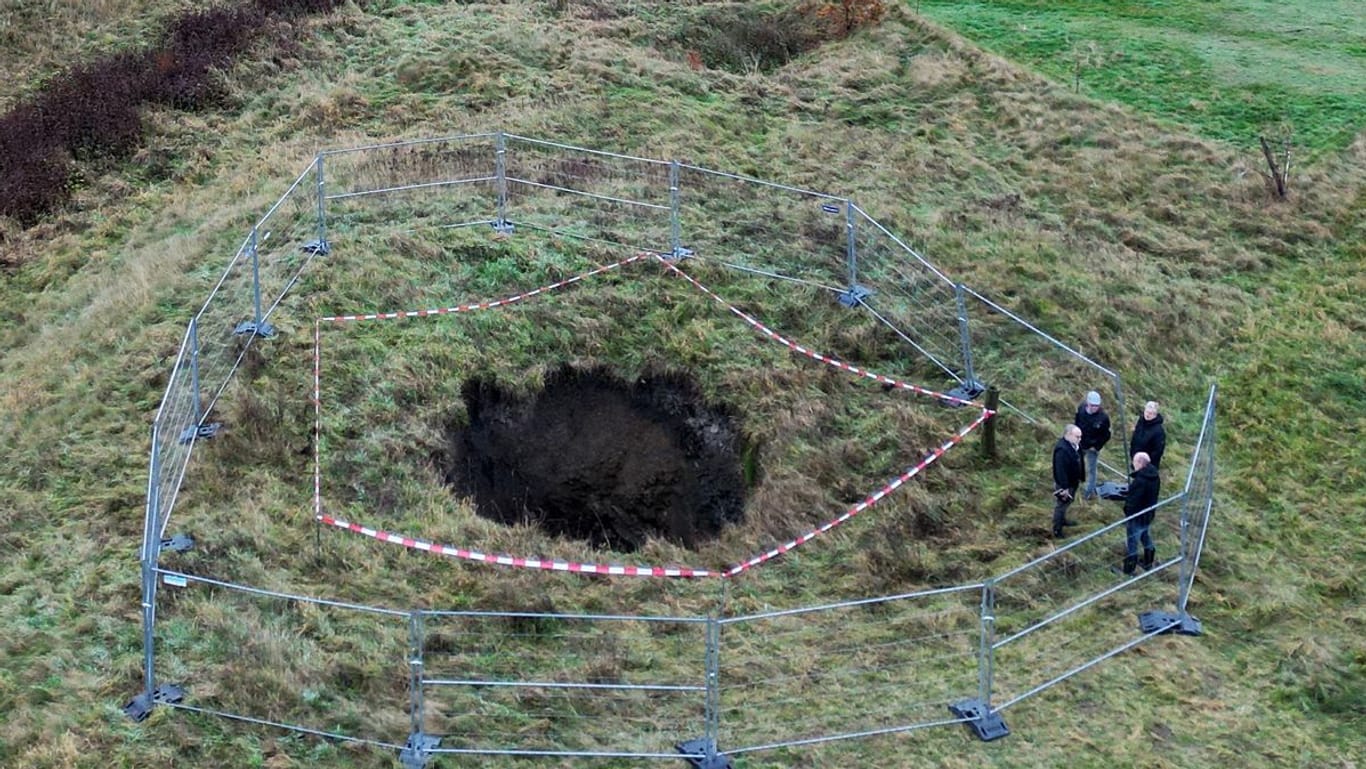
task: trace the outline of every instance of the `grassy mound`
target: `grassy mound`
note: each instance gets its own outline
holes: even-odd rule
[[[1012,739],[979,746],[954,729],[861,741],[747,761],[746,767],[851,760],[873,765],[989,760],[1019,766],[1150,764],[1194,767],[1361,763],[1363,470],[1354,433],[1363,420],[1365,352],[1358,310],[1366,236],[1366,138],[1331,105],[1358,97],[1333,77],[1282,91],[1286,112],[1323,117],[1316,160],[1296,169],[1290,201],[1272,201],[1256,172],[1262,160],[1233,136],[1262,117],[1244,113],[1227,135],[1122,82],[1074,93],[1069,68],[1037,65],[1053,83],[905,10],[763,72],[694,65],[678,34],[696,24],[698,9],[607,4],[422,4],[379,1],[345,5],[301,25],[296,46],[263,58],[240,57],[221,80],[229,107],[186,113],[165,102],[145,112],[141,148],[96,170],[58,214],[0,225],[0,413],[0,498],[0,622],[10,630],[0,643],[0,761],[13,766],[220,764],[386,766],[393,758],[173,712],[134,726],[117,710],[141,680],[135,553],[142,519],[145,434],[185,323],[252,222],[319,148],[491,128],[731,170],[809,188],[845,191],[952,274],[1118,369],[1134,392],[1163,401],[1174,451],[1188,450],[1208,379],[1218,377],[1225,397],[1218,506],[1192,604],[1208,630],[1204,639],[1162,639],[1011,712]],[[633,601],[682,604],[706,599],[637,583],[621,594],[530,574],[490,583],[484,572],[341,540],[315,559],[308,496],[310,322],[321,307],[293,306],[255,379],[226,405],[230,432],[199,455],[176,518],[204,541],[184,562],[263,585],[358,598],[551,610]],[[977,576],[1037,553],[1047,511],[1047,444],[1025,429],[1006,436],[1004,469],[978,468],[967,454],[923,478],[888,516],[862,518],[806,560],[865,553],[844,571],[797,568],[813,561],[778,562],[768,585],[741,600],[802,602],[850,588],[880,592]],[[324,678],[351,682],[343,698],[315,703],[340,724],[384,712],[394,735],[406,730],[381,666],[404,629],[374,633],[299,617],[326,646],[315,664],[277,675],[236,661],[298,656],[297,637],[262,614],[229,614],[211,598],[184,600],[202,624],[171,625],[168,642],[187,660],[220,660],[218,672],[257,675],[258,689],[216,695],[269,702]],[[918,414],[841,413],[827,397],[839,383],[789,362],[783,386],[803,398],[789,415],[791,464],[764,460],[764,473],[788,484],[766,520],[785,527],[782,510],[820,508],[849,464],[876,474],[893,447],[825,446],[827,420],[861,436],[860,419],[918,424]],[[671,353],[705,363],[715,389],[742,378],[723,364],[752,354],[754,337],[728,326],[684,323],[700,306],[648,302],[637,285],[615,285],[575,330],[625,371],[642,371],[642,348],[614,332],[661,333]],[[445,252],[404,233],[388,233],[311,274],[299,295],[354,308],[357,297],[402,298]],[[159,25],[114,2],[40,21],[40,3],[5,10],[7,39],[50,38],[127,50]],[[756,283],[731,286],[822,341],[842,338],[841,315]],[[57,68],[6,46],[2,104],[23,104]],[[1313,25],[1282,48],[1298,58],[1306,37],[1340,49],[1336,67],[1359,68],[1359,58],[1332,26]],[[1085,33],[1100,40],[1113,23],[1160,36],[1170,19],[1110,14]],[[494,256],[472,292],[489,297],[509,276]],[[614,321],[613,304],[657,314],[638,329]],[[365,446],[428,434],[417,417]],[[489,527],[487,548],[508,548],[526,534]],[[372,339],[360,353],[421,367]],[[569,348],[570,336],[529,336],[529,347]],[[1246,11],[1272,30],[1283,8]],[[537,372],[526,359],[507,368],[507,382]],[[1085,19],[1043,17],[1056,35]],[[1194,21],[1178,42],[1213,34]],[[523,258],[553,265],[558,249]],[[384,412],[380,393],[357,407]],[[416,349],[440,355],[435,338]]]

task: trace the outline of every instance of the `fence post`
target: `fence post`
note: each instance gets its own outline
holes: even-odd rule
[[[1179,563],[1175,611],[1148,610],[1139,614],[1140,629],[1146,633],[1164,633],[1173,632],[1184,635],[1202,635],[1201,622],[1187,613],[1186,609],[1189,593],[1202,544],[1213,492],[1213,409],[1214,389],[1212,388],[1181,500],[1179,542]],[[1196,509],[1203,511],[1198,539],[1194,539],[1196,526],[1191,512]],[[1204,469],[1201,499],[1195,501],[1196,479]],[[1208,468],[1201,468],[1202,461],[1208,463]]]
[[[189,324],[189,334],[192,396],[193,402],[193,429],[197,432],[204,418],[200,385],[199,362],[199,344],[197,326],[197,317],[192,317]]]
[[[161,546],[160,533],[160,423],[155,421],[152,426],[147,503],[144,518],[144,534],[141,552],[141,601],[143,628],[143,658],[144,670],[142,690],[123,706],[124,714],[138,722],[145,720],[158,703],[177,703],[184,697],[181,688],[172,684],[157,685],[154,666],[155,610],[157,587],[157,566]]]
[[[1193,553],[1188,553],[1189,565],[1185,577],[1180,584],[1178,606],[1178,612],[1184,617],[1188,617],[1187,605],[1195,574],[1203,548],[1204,540],[1208,525],[1210,512],[1212,508],[1215,477],[1215,464],[1216,426],[1214,412],[1215,390],[1212,386],[1207,409],[1208,441],[1205,457],[1207,466],[1203,498],[1200,500],[1202,512],[1198,534],[1195,538]]]
[[[985,408],[993,412],[992,416],[988,418],[983,426],[983,439],[982,448],[984,457],[990,460],[997,459],[997,425],[999,417],[1000,400],[998,388],[993,385],[987,388],[984,401]]]
[[[978,697],[987,712],[991,712],[991,693],[993,685],[994,667],[995,621],[995,597],[996,591],[994,580],[989,579],[983,584],[981,601],[980,628],[979,690]]]
[[[259,275],[259,263],[258,250],[260,241],[259,234],[259,226],[253,226],[248,241],[248,250],[250,257],[252,274],[253,312],[252,319],[238,324],[234,330],[234,335],[250,335],[255,337],[270,338],[274,336],[275,328],[263,320],[261,308],[261,289]]]
[[[261,291],[259,275],[259,229],[254,226],[251,231],[250,244],[250,252],[252,271],[253,293],[253,320],[257,329],[261,327],[262,320],[261,303]]]
[[[676,260],[684,255],[681,242],[680,201],[680,162],[674,159],[670,164],[669,176],[670,206],[670,242],[671,254]]]
[[[160,480],[159,423],[154,421],[152,428],[149,473],[150,477],[142,554],[142,593],[144,664],[144,696],[150,701],[155,687],[154,664],[154,635],[156,582],[154,571],[158,555],[160,522]]]
[[[409,617],[409,673],[411,734],[420,734],[424,731],[422,682],[424,676],[423,643],[423,617],[421,611],[413,611]]]
[[[324,161],[325,153],[318,153],[315,158],[315,166],[317,209],[317,243],[324,248],[327,241],[326,210],[326,202],[324,167]]]
[[[496,218],[493,224],[493,228],[500,233],[510,232],[512,228],[507,219],[507,200],[508,194],[506,170],[506,135],[501,129],[495,136],[495,169],[497,205]]]
[[[994,711],[990,703],[994,671],[995,623],[995,599],[996,595],[995,580],[989,578],[982,586],[979,620],[978,689],[976,697],[949,704],[948,708],[980,741],[992,741],[1009,735],[1010,731],[999,712]]]
[[[857,284],[857,238],[856,219],[857,205],[850,199],[845,199],[845,205],[847,286],[839,296],[838,300],[843,306],[851,308],[859,306],[865,298],[869,297],[873,293],[867,288]],[[831,206],[832,213],[835,208]]]
[[[846,221],[846,253],[848,278],[847,283],[851,291],[857,284],[857,250],[855,216],[855,206],[852,200],[847,199],[845,203]]]
[[[705,709],[706,717],[705,731],[706,747],[708,759],[713,759],[718,751],[720,709],[719,700],[719,647],[720,625],[718,616],[710,616],[706,626],[706,705]]]
[[[954,284],[954,288],[960,339],[960,349],[964,365],[966,381],[965,387],[974,392],[981,392],[981,386],[976,379],[972,355],[970,332],[964,285],[960,282]]]
[[[409,613],[409,655],[410,735],[400,754],[400,762],[407,769],[424,769],[430,757],[429,751],[439,746],[440,738],[424,734],[424,702],[423,698],[424,672],[424,614],[420,609]]]
[[[1204,498],[1193,501],[1201,505],[1199,509],[1207,510],[1213,493],[1214,475],[1214,428],[1213,407],[1215,391],[1212,386],[1197,446],[1182,503],[1180,535],[1182,561],[1178,579],[1177,612],[1185,615],[1190,590],[1192,586],[1200,548],[1193,540],[1196,535],[1196,523],[1192,518],[1191,512],[1194,507],[1191,497],[1198,471],[1205,468],[1203,476]],[[1207,464],[1207,468],[1198,467],[1201,460]],[[1202,525],[1200,535],[1204,537]]]

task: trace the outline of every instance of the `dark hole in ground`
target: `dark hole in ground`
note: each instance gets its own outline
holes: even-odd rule
[[[742,520],[747,476],[752,478],[753,452],[744,452],[739,424],[726,408],[704,403],[696,383],[684,373],[648,374],[628,384],[604,369],[578,369],[565,366],[547,376],[542,391],[529,398],[515,398],[488,381],[470,380],[463,388],[469,426],[452,427],[446,481],[459,493],[473,498],[479,516],[505,523],[533,522],[549,532],[622,551],[634,551],[650,537],[659,537],[691,547],[717,536],[724,525]]]

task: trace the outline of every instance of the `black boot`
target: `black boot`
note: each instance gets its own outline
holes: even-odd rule
[[[1143,553],[1141,565],[1145,571],[1150,571],[1154,566],[1156,554],[1155,548],[1146,548]]]
[[[1126,556],[1123,563],[1123,575],[1130,576],[1134,574],[1138,561],[1138,556]]]

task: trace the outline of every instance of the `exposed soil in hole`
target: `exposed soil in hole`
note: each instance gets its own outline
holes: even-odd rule
[[[543,390],[527,400],[513,397],[487,381],[471,380],[463,388],[469,426],[452,426],[446,480],[461,495],[472,497],[479,516],[506,523],[534,522],[553,534],[576,538],[621,551],[633,551],[655,536],[691,547],[717,536],[723,525],[742,520],[745,491],[741,433],[737,420],[723,407],[705,404],[692,378],[678,373],[648,375],[628,384],[602,369],[579,370],[566,366],[547,376]]]

